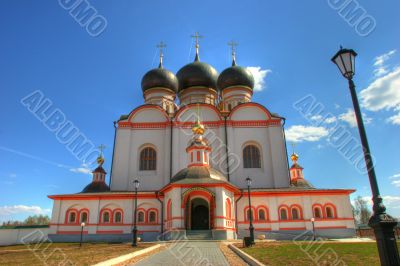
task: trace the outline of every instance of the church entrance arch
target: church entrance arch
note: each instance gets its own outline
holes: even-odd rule
[[[190,207],[191,219],[190,229],[193,230],[209,230],[210,228],[210,211],[209,204],[205,199],[201,198],[195,198],[191,200]]]

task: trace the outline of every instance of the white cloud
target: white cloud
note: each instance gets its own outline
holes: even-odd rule
[[[399,108],[400,106],[400,67],[395,69],[386,75],[377,79],[371,83],[368,87],[360,92],[360,95],[362,106],[371,111],[387,110]]]
[[[78,173],[86,174],[91,175],[92,173],[92,171],[87,165],[83,164],[79,167],[75,168],[71,168],[69,169],[71,172]]]
[[[314,142],[319,140],[322,138],[327,136],[329,132],[328,131],[325,127],[304,126],[302,125],[296,125],[292,126],[286,130],[286,139],[291,142],[300,142],[307,141]]]
[[[395,180],[390,183],[396,187],[400,188],[400,180]]]
[[[396,187],[400,188],[400,173],[396,174],[395,174],[389,177],[389,179],[394,180],[390,183]]]
[[[267,86],[265,85],[266,81],[265,80],[268,74],[272,72],[272,70],[268,69],[260,69],[262,68],[258,66],[252,67],[254,66],[250,66],[245,68],[248,70],[252,73],[255,83],[254,87],[254,91],[262,91]]]
[[[324,122],[328,124],[329,124],[333,123],[337,121],[337,118],[333,116],[331,117],[326,118]]]
[[[393,179],[400,178],[400,173],[396,174],[395,174],[389,177],[389,179]]]
[[[399,113],[390,117],[386,119],[386,121],[394,125],[400,125],[400,111]]]
[[[357,123],[355,114],[353,110],[349,108],[348,108],[346,112],[339,115],[339,120],[343,121],[349,124],[351,128],[352,127],[357,127]],[[373,120],[365,114],[362,114],[363,118],[364,124],[368,124]]]
[[[374,66],[382,66],[396,51],[397,50],[392,50],[388,52],[379,56],[375,57],[374,62]]]
[[[9,206],[5,205],[7,206],[0,206],[0,216],[8,216],[16,214],[33,214],[37,215],[42,214],[48,214],[52,211],[49,209],[44,209],[38,206],[33,206],[19,205]]]

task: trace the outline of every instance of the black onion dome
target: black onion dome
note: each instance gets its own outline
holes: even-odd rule
[[[252,89],[254,88],[254,78],[251,72],[247,69],[246,68],[235,65],[232,66],[224,70],[219,76],[217,83],[219,89],[222,90],[228,87],[233,86],[237,86],[239,85],[249,87]]]
[[[174,74],[170,71],[166,69],[164,69],[160,64],[160,67],[158,68],[153,69],[147,72],[143,77],[141,83],[142,90],[143,92],[151,88],[158,87],[166,88],[172,90],[173,92],[177,92],[178,90],[178,80]]]
[[[189,87],[196,86],[203,86],[215,89],[217,89],[217,84],[218,72],[210,65],[206,63],[197,60],[192,63],[186,65],[179,70],[176,75],[179,81],[179,92]]]
[[[92,182],[83,189],[82,193],[88,193],[105,192],[110,191],[110,189],[108,185],[104,182]]]

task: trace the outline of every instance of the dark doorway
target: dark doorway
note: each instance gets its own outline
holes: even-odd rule
[[[210,229],[209,224],[209,209],[208,204],[205,200],[200,198],[197,198],[191,201],[191,230],[208,230]]]

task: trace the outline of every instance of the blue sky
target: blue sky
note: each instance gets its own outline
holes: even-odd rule
[[[226,42],[232,39],[239,43],[237,50],[237,63],[243,66],[252,67],[260,87],[252,99],[267,106],[270,111],[278,113],[287,118],[285,127],[290,141],[298,142],[295,150],[300,156],[300,163],[305,169],[305,175],[315,186],[323,188],[356,188],[356,195],[368,197],[370,193],[368,179],[328,141],[335,123],[343,126],[358,140],[358,133],[353,124],[352,106],[347,84],[330,60],[341,44],[358,52],[355,81],[367,122],[366,126],[371,148],[376,161],[376,170],[382,194],[391,214],[400,218],[400,169],[398,156],[400,125],[400,81],[400,38],[398,33],[400,2],[351,1],[354,6],[358,3],[364,15],[376,22],[373,31],[365,35],[360,24],[353,26],[327,1],[111,1],[88,1],[107,22],[105,30],[96,36],[78,23],[73,16],[56,1],[0,1],[0,85],[2,96],[0,100],[1,111],[0,122],[0,221],[22,219],[28,215],[38,213],[48,214],[53,205],[46,195],[78,192],[92,180],[84,165],[21,103],[21,99],[36,90],[52,101],[52,107],[60,109],[71,122],[96,145],[105,144],[106,170],[110,169],[114,131],[112,122],[144,102],[139,84],[144,73],[157,64],[155,45],[162,39],[168,45],[165,51],[164,66],[175,72],[185,64],[193,60],[193,42],[189,36],[198,30],[205,37],[201,40],[200,54],[201,60],[211,64],[220,72],[230,64],[230,52]],[[324,113],[334,114],[332,119],[318,122],[318,114],[306,118],[292,105],[307,95],[312,95],[315,101],[324,105]]]

